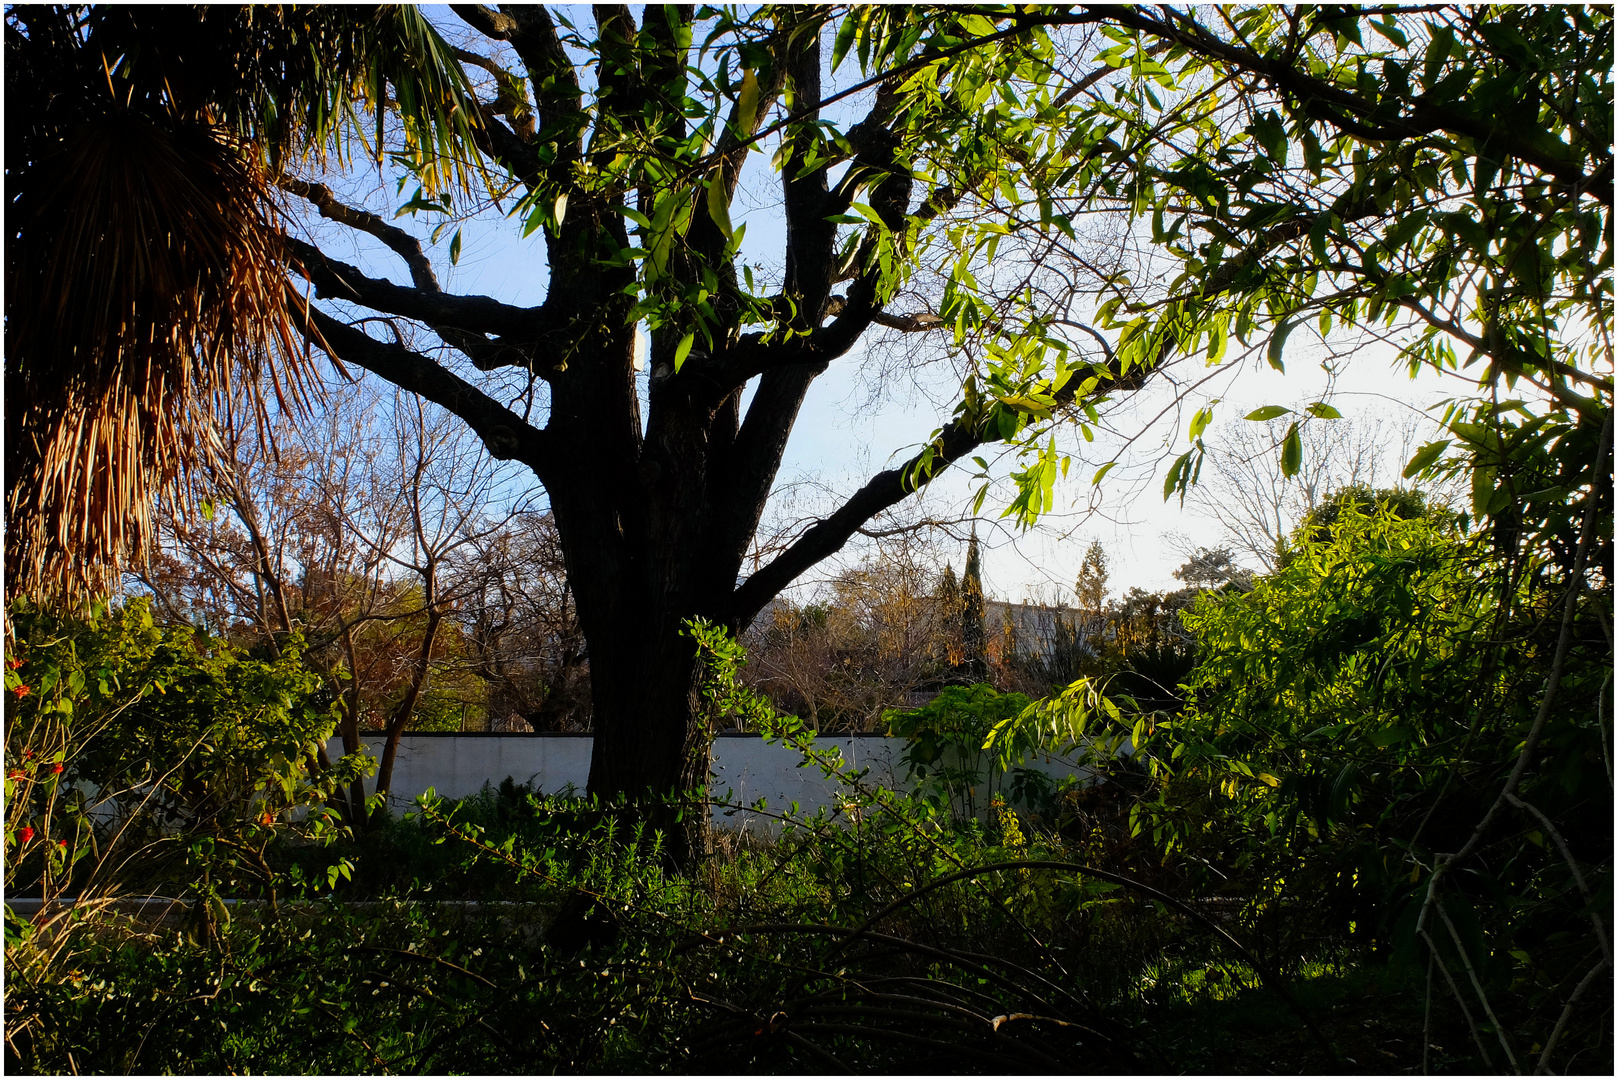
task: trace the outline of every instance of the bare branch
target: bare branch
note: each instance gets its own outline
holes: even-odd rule
[[[310,323],[343,361],[361,366],[402,388],[438,404],[468,424],[496,459],[517,460],[531,468],[543,483],[549,485],[556,479],[550,435],[524,422],[521,417],[431,359],[398,344],[381,342],[311,306],[309,313]]]
[[[385,221],[378,215],[340,203],[327,186],[285,176],[277,183],[282,189],[302,197],[314,205],[322,217],[333,220],[376,237],[401,257],[409,268],[413,283],[417,288],[430,293],[442,292],[430,261],[426,256],[419,238]]]
[[[356,267],[332,259],[312,245],[289,236],[286,243],[308,273],[319,298],[337,299],[437,326],[450,326],[476,333],[498,333],[520,341],[537,342],[552,330],[546,308],[520,308],[483,296],[464,296],[399,285],[390,281],[369,277]]]

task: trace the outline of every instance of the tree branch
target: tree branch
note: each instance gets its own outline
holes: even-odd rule
[[[1410,110],[1387,119],[1384,104],[1366,100],[1327,81],[1310,76],[1290,64],[1277,62],[1214,37],[1190,16],[1179,12],[1181,27],[1146,16],[1133,7],[1086,5],[1093,13],[1117,24],[1175,43],[1201,55],[1216,59],[1261,77],[1306,104],[1312,101],[1326,104],[1379,127],[1369,131],[1357,130],[1342,119],[1328,114],[1321,118],[1361,137],[1375,140],[1417,138],[1439,131],[1464,136],[1516,158],[1611,207],[1613,195],[1610,182],[1602,182],[1612,174],[1611,154],[1596,162],[1596,171],[1588,176],[1576,161],[1570,161],[1532,143],[1517,130],[1412,96]]]
[[[303,330],[314,329],[325,344],[341,362],[356,364],[395,385],[439,405],[468,424],[495,459],[516,460],[529,467],[548,488],[555,480],[553,438],[546,432],[528,425],[521,417],[435,361],[399,344],[380,342],[361,331],[311,306]]]
[[[988,440],[989,434],[982,418],[963,416],[946,424],[930,444],[899,467],[878,473],[833,514],[818,521],[784,551],[743,583],[732,595],[727,615],[738,626],[744,626],[778,593],[815,564],[835,553],[875,515],[912,495],[918,488],[916,477],[929,457],[928,477],[935,476]],[[1113,379],[1098,367],[1089,372],[1099,378],[1098,393],[1140,389],[1158,367],[1139,365],[1123,378]],[[1054,396],[1060,405],[1071,404],[1090,375],[1077,369]]]
[[[499,11],[476,3],[450,6],[463,21],[489,38],[510,43],[525,66],[539,124],[539,139],[558,141],[558,163],[570,163],[580,155],[584,125],[580,113],[581,90],[572,63],[547,11],[541,5],[503,5]],[[569,123],[576,129],[571,133],[565,129]]]
[[[419,238],[387,222],[378,215],[338,202],[329,187],[292,177],[285,177],[277,182],[282,189],[305,199],[315,206],[321,217],[335,221],[376,237],[403,259],[408,266],[414,286],[426,292],[438,294],[442,291],[430,261],[426,256]]]
[[[546,308],[520,308],[483,296],[463,296],[407,286],[367,276],[356,267],[330,258],[313,245],[289,236],[286,241],[292,254],[303,264],[320,298],[338,299],[430,324],[454,327],[477,333],[505,334],[519,341],[536,341],[553,331]]]

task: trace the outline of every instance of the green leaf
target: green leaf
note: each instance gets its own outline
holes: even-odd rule
[[[1301,468],[1302,454],[1301,437],[1299,431],[1299,424],[1295,422],[1290,426],[1282,444],[1281,464],[1283,475],[1288,478],[1295,476]]]
[[[1403,478],[1409,479],[1422,472],[1438,460],[1451,444],[1451,440],[1441,440],[1427,444],[1418,450],[1412,457],[1403,472]]]
[[[674,371],[678,373],[692,350],[695,336],[694,332],[687,332],[682,338],[676,349],[673,363]]]
[[[1194,415],[1190,425],[1188,437],[1194,441],[1203,433],[1211,422],[1213,415],[1213,405],[1199,409]]]
[[[1099,485],[1108,472],[1114,468],[1118,461],[1114,460],[1105,464],[1097,470],[1092,481],[1093,485]]]
[[[1164,483],[1163,494],[1165,502],[1178,490],[1182,488],[1188,475],[1190,461],[1193,451],[1188,451],[1183,454],[1172,464]]]
[[[1293,324],[1289,321],[1283,320],[1273,333],[1269,342],[1267,353],[1267,359],[1270,366],[1280,372],[1285,372],[1282,354],[1286,339],[1293,329]]]
[[[744,71],[743,81],[737,100],[738,134],[744,138],[751,135],[756,125],[761,89],[756,72],[749,68]]]
[[[1277,405],[1268,405],[1255,410],[1247,414],[1244,419],[1251,421],[1266,421],[1290,413],[1290,409]]]
[[[851,202],[849,207],[862,217],[874,224],[885,229],[886,225],[874,209],[865,204],[857,202]]]
[[[860,20],[854,13],[845,16],[836,36],[832,52],[831,63],[834,72],[848,52],[855,39],[859,26]]]
[[[1337,409],[1323,402],[1316,402],[1307,406],[1307,410],[1313,417],[1324,419],[1339,419],[1343,416]]]
[[[730,241],[734,233],[728,209],[728,198],[725,188],[722,166],[716,168],[707,186],[707,208],[710,216],[725,238]]]
[[[462,249],[462,231],[458,228],[451,241],[449,249],[449,256],[452,266],[457,265]]]

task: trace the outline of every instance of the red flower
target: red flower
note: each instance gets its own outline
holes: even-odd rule
[[[19,830],[17,835],[20,844],[27,844],[33,838],[34,830],[31,826],[25,826]]]
[[[14,688],[14,692],[19,697],[27,697],[31,692],[31,688],[25,684],[20,684]]]
[[[26,779],[26,773],[19,769],[13,769],[7,772],[8,779],[17,780],[22,780]]]
[[[65,851],[68,847],[68,842],[65,840],[58,840],[56,843],[59,848]]]
[[[52,773],[58,774],[62,772],[64,768],[63,763],[59,762],[53,763],[52,770],[51,768]]]
[[[13,670],[19,669],[23,666],[24,662],[21,658],[14,658],[7,662],[9,668]]]

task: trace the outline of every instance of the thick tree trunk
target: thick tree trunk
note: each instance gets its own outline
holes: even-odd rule
[[[614,640],[591,644],[595,742],[589,781],[589,793],[611,800],[623,799],[634,807],[634,817],[662,835],[663,849],[670,865],[683,868],[706,851],[709,813],[704,801],[710,762],[710,732],[707,707],[699,694],[695,642],[679,633],[683,620],[672,611],[641,620],[625,620]]]
[[[594,746],[588,789],[591,795],[632,805],[632,818],[660,833],[669,865],[682,868],[703,854],[707,843],[708,807],[689,795],[708,784],[711,733],[708,706],[700,694],[696,642],[682,631],[691,618],[723,619],[742,556],[721,540],[736,511],[715,498],[714,450],[735,427],[734,415],[700,401],[663,401],[661,388],[653,387],[663,418],[648,431],[638,460],[626,475],[600,466],[610,455],[595,455],[591,489],[576,501],[568,491],[553,492],[553,507],[590,657]]]
[[[457,413],[498,457],[526,462],[547,490],[591,663],[594,741],[589,793],[635,804],[639,819],[662,831],[671,864],[682,867],[703,851],[708,813],[676,796],[707,783],[711,734],[687,620],[701,616],[734,632],[801,573],[840,548],[869,517],[913,494],[920,459],[883,472],[740,587],[737,579],[807,390],[832,361],[850,351],[881,311],[885,287],[874,235],[860,249],[852,279],[844,276],[836,222],[857,197],[866,199],[892,235],[904,235],[914,182],[898,158],[896,84],[885,85],[852,139],[849,176],[884,175],[870,192],[840,180],[834,192],[817,119],[822,55],[812,18],[787,18],[770,44],[778,60],[758,69],[757,97],[736,101],[717,141],[705,195],[674,193],[693,202],[687,226],[662,251],[655,273],[635,266],[624,210],[633,202],[642,216],[668,218],[670,193],[649,182],[602,194],[574,182],[581,165],[608,177],[624,148],[640,139],[674,145],[690,134],[685,111],[664,106],[686,94],[691,8],[661,10],[636,32],[625,8],[598,8],[601,50],[594,117],[582,110],[583,88],[555,26],[541,7],[513,6],[500,12],[466,7],[469,22],[517,49],[536,87],[538,131],[551,133],[544,162],[515,133],[493,148],[546,201],[566,191],[566,215],[544,233],[552,289],[543,306],[525,310],[444,293],[429,273],[413,271],[414,290],[399,290],[291,240],[292,250],[313,269],[318,295],[395,310],[401,297],[482,371],[521,366],[549,388],[549,416],[542,429],[435,361],[400,344],[385,343],[316,309],[309,320],[327,348]],[[789,333],[766,332],[739,282],[732,232],[711,206],[733,200],[751,139],[789,87],[794,126],[782,167],[788,237],[780,308]],[[975,449],[982,437],[978,413],[969,409],[924,450],[929,468],[941,468]],[[646,412],[632,359],[638,319],[654,322]],[[420,245],[380,221],[362,226],[413,261],[426,264]],[[955,205],[962,193],[946,185],[929,194],[922,216],[929,219]],[[680,303],[634,310],[642,285],[651,298],[681,296]],[[612,138],[583,138],[587,128],[610,123]],[[756,387],[744,420],[738,405],[750,380]],[[847,296],[830,294],[845,279]]]

